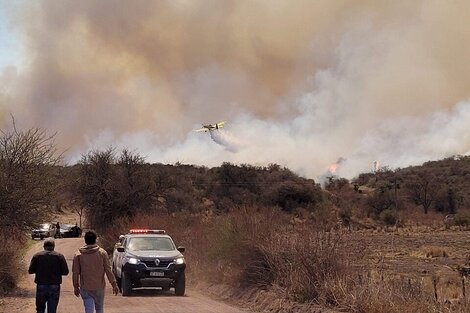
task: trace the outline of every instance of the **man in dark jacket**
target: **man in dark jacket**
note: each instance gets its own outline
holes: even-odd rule
[[[44,241],[44,251],[38,252],[32,257],[28,272],[31,274],[35,274],[35,283],[37,284],[36,295],[36,313],[44,313],[47,305],[47,313],[56,313],[60,294],[60,285],[62,282],[62,275],[68,275],[69,271],[66,261],[63,255],[54,251],[55,243],[53,238],[49,238]]]
[[[60,225],[58,221],[56,224],[56,233],[55,237],[57,238],[61,238],[60,227]]]

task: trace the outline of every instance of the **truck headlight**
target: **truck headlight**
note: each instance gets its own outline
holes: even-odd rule
[[[185,261],[184,257],[181,257],[177,258],[174,260],[175,264],[179,264],[178,265],[186,263],[185,262]]]
[[[129,258],[128,258],[127,262],[130,264],[137,264],[141,261],[140,260],[136,258],[131,257]]]

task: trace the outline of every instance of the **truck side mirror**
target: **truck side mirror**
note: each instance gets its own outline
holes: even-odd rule
[[[120,246],[118,246],[117,249],[118,252],[125,252],[125,251],[124,247]]]
[[[180,252],[183,253],[185,251],[185,247],[181,246],[180,246],[176,249]]]

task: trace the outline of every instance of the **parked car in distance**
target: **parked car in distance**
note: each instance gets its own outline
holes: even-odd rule
[[[66,237],[80,237],[82,232],[79,226],[78,225],[70,224],[60,224],[60,234],[62,238]]]
[[[41,223],[37,229],[33,229],[31,235],[32,239],[38,238],[42,240],[43,239],[49,237],[57,237],[55,224],[51,223],[43,223],[42,225]]]

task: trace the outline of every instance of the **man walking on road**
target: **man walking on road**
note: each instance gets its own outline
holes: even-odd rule
[[[56,313],[60,295],[60,285],[62,282],[62,275],[68,275],[69,271],[66,261],[63,255],[54,251],[55,243],[53,238],[49,238],[44,241],[44,251],[38,252],[32,257],[28,272],[31,274],[35,274],[35,283],[37,284],[36,295],[36,313],[44,313],[47,305],[47,313]]]
[[[85,313],[93,313],[95,308],[97,313],[103,313],[105,289],[105,274],[113,288],[113,292],[116,296],[119,291],[113,272],[112,274],[111,266],[107,252],[96,244],[97,234],[92,231],[87,231],[84,237],[86,245],[75,254],[72,265],[74,293],[77,297],[81,296],[83,300],[85,309]]]
[[[57,222],[55,228],[56,226],[56,238],[61,238],[60,228],[60,224],[61,223]]]

